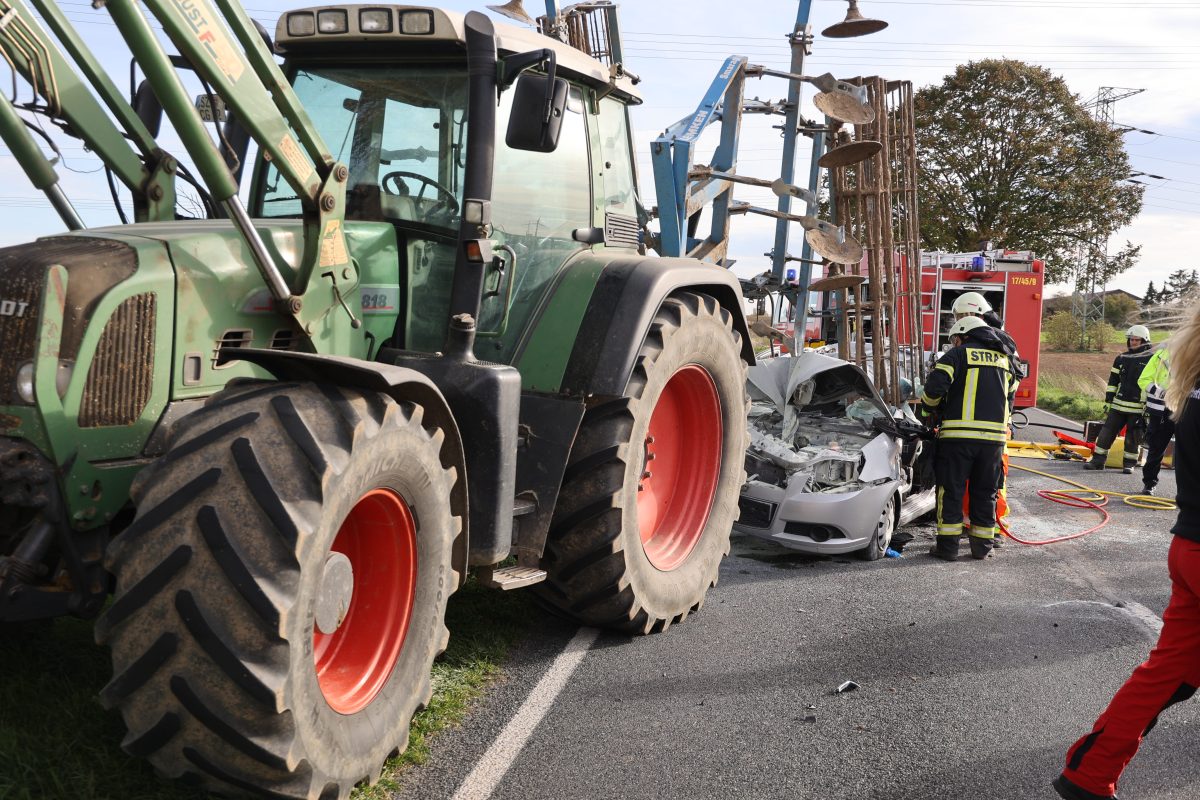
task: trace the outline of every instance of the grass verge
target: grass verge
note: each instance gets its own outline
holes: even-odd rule
[[[431,739],[440,731],[458,725],[464,718],[472,702],[480,696],[488,684],[499,676],[503,662],[516,644],[527,635],[533,623],[541,613],[535,610],[527,592],[508,592],[483,588],[473,581],[449,599],[447,621],[451,636],[447,651],[433,666],[433,696],[428,707],[414,717],[408,748],[403,754],[389,761],[379,782],[372,786],[359,787],[351,796],[351,800],[387,800],[399,786],[398,781],[407,769],[424,763],[429,759]]]
[[[1098,398],[1094,396],[1087,396],[1052,388],[1044,388],[1039,384],[1037,403],[1038,407],[1081,423],[1091,420],[1102,420],[1106,416],[1103,412],[1103,397]]]
[[[93,643],[91,622],[71,618],[0,629],[4,655],[0,662],[0,780],[0,800],[200,800],[209,796],[156,775],[149,763],[124,754],[119,745],[126,731],[118,713],[103,710],[96,696],[112,674],[107,650]],[[446,617],[451,636],[448,650],[433,667],[434,694],[429,707],[415,717],[407,752],[389,762],[380,783],[355,791],[355,800],[384,800],[405,770],[428,759],[431,737],[463,720],[471,704],[499,674],[505,657],[539,618],[527,594],[485,589],[472,582],[450,598]]]

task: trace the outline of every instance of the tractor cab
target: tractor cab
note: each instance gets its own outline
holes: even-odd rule
[[[470,158],[493,158],[490,241],[494,256],[487,265],[478,320],[481,357],[508,364],[540,296],[572,258],[597,246],[638,247],[636,181],[626,106],[639,101],[628,79],[612,77],[598,62],[560,42],[501,24],[495,29],[500,70],[495,142],[473,157],[469,149],[469,86],[463,17],[441,10],[346,6],[292,11],[279,20],[276,47],[286,55],[285,73],[337,162],[348,164],[346,220],[389,221],[397,232],[399,262],[394,276],[376,276],[362,286],[364,320],[381,343],[408,350],[435,352],[444,344],[464,202],[464,181]],[[566,82],[554,146],[520,140],[539,107],[523,103],[523,97],[539,101],[547,77],[546,58],[532,71],[513,75],[512,62],[539,51],[552,55],[555,75]],[[254,171],[251,213],[261,219],[301,217],[301,202],[274,162],[261,158]]]

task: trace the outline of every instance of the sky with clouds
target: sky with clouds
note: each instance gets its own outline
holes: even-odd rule
[[[1147,185],[1144,209],[1133,225],[1114,236],[1116,247],[1127,240],[1143,246],[1140,263],[1110,285],[1141,295],[1151,279],[1158,286],[1172,270],[1198,268],[1194,255],[1196,220],[1200,209],[1200,2],[1169,0],[859,0],[863,15],[890,22],[886,31],[856,39],[825,39],[819,32],[845,16],[845,0],[813,0],[810,21],[817,37],[804,71],[811,75],[831,72],[841,78],[873,74],[922,86],[939,82],[959,64],[988,57],[1015,57],[1058,73],[1085,102],[1105,86],[1145,90],[1115,105],[1115,122],[1135,129],[1124,135],[1133,168]],[[645,103],[632,113],[644,196],[652,197],[649,144],[665,127],[693,111],[726,56],[737,54],[766,67],[786,69],[790,60],[786,37],[797,17],[798,3],[790,0],[627,0],[619,3],[628,67],[641,76]],[[62,225],[5,152],[0,163],[0,244],[11,244],[58,231]],[[67,159],[63,183],[89,226],[116,222],[97,163],[77,142],[59,137]],[[59,4],[120,83],[128,73],[128,57],[105,13],[84,0],[60,0]],[[741,138],[739,172],[774,179],[780,172],[778,117],[748,117]],[[734,219],[730,252],[739,273],[750,274],[768,268],[774,222],[749,216]],[[246,9],[272,31],[280,12],[304,4],[277,0],[247,0]],[[779,100],[787,95],[786,83],[778,79],[749,80],[745,96]],[[770,191],[741,186],[736,199],[774,207]],[[485,3],[472,0],[444,0],[436,5],[455,11],[482,10]],[[806,139],[798,151],[798,174],[806,174],[809,153]],[[802,114],[818,118],[805,86]],[[525,0],[534,16],[544,12],[544,0]]]

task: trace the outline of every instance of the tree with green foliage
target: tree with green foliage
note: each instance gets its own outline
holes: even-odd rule
[[[1200,278],[1195,270],[1178,269],[1169,274],[1163,288],[1159,294],[1159,303],[1168,303],[1185,298],[1192,292],[1200,287]]]
[[[1104,320],[1111,325],[1118,328],[1127,326],[1132,323],[1139,309],[1137,302],[1126,294],[1111,294],[1104,297]]]
[[[1154,286],[1154,282],[1150,281],[1142,299],[1141,305],[1143,308],[1154,307],[1158,302],[1158,293]]]
[[[1117,329],[1105,321],[1092,321],[1085,327],[1080,319],[1066,310],[1054,313],[1043,321],[1043,340],[1048,349],[1058,351],[1080,351],[1095,352],[1102,351],[1113,338]]]
[[[925,248],[955,251],[972,251],[980,240],[991,240],[996,246],[1035,251],[1047,261],[1047,283],[1059,283],[1075,275],[1082,247],[1098,286],[1133,265],[1141,248],[1128,244],[1112,257],[1095,246],[1132,221],[1141,208],[1144,187],[1126,182],[1130,168],[1121,133],[1092,118],[1078,96],[1071,93],[1064,81],[1044,68],[1009,59],[988,59],[962,65],[939,85],[923,88],[915,97],[922,237]]]

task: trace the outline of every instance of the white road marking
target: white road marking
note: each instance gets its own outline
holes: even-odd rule
[[[1122,601],[1117,603],[1117,607],[1127,611],[1149,628],[1153,630],[1156,635],[1160,633],[1164,624],[1162,619],[1152,610],[1138,603],[1130,601]]]
[[[522,749],[598,636],[598,628],[581,628],[557,657],[513,717],[493,742],[487,751],[461,784],[451,800],[487,800],[505,776]]]
[[[1055,418],[1072,426],[1073,427],[1078,427],[1083,424],[1038,407],[1033,408],[1040,413]]]
[[[1099,606],[1107,609],[1116,608],[1128,613],[1135,617],[1137,621],[1149,628],[1156,634],[1160,633],[1163,626],[1163,620],[1149,608],[1135,602],[1127,601],[1119,601],[1115,604],[1107,601],[1071,600],[1043,604],[1042,608],[1054,608],[1064,606]]]

